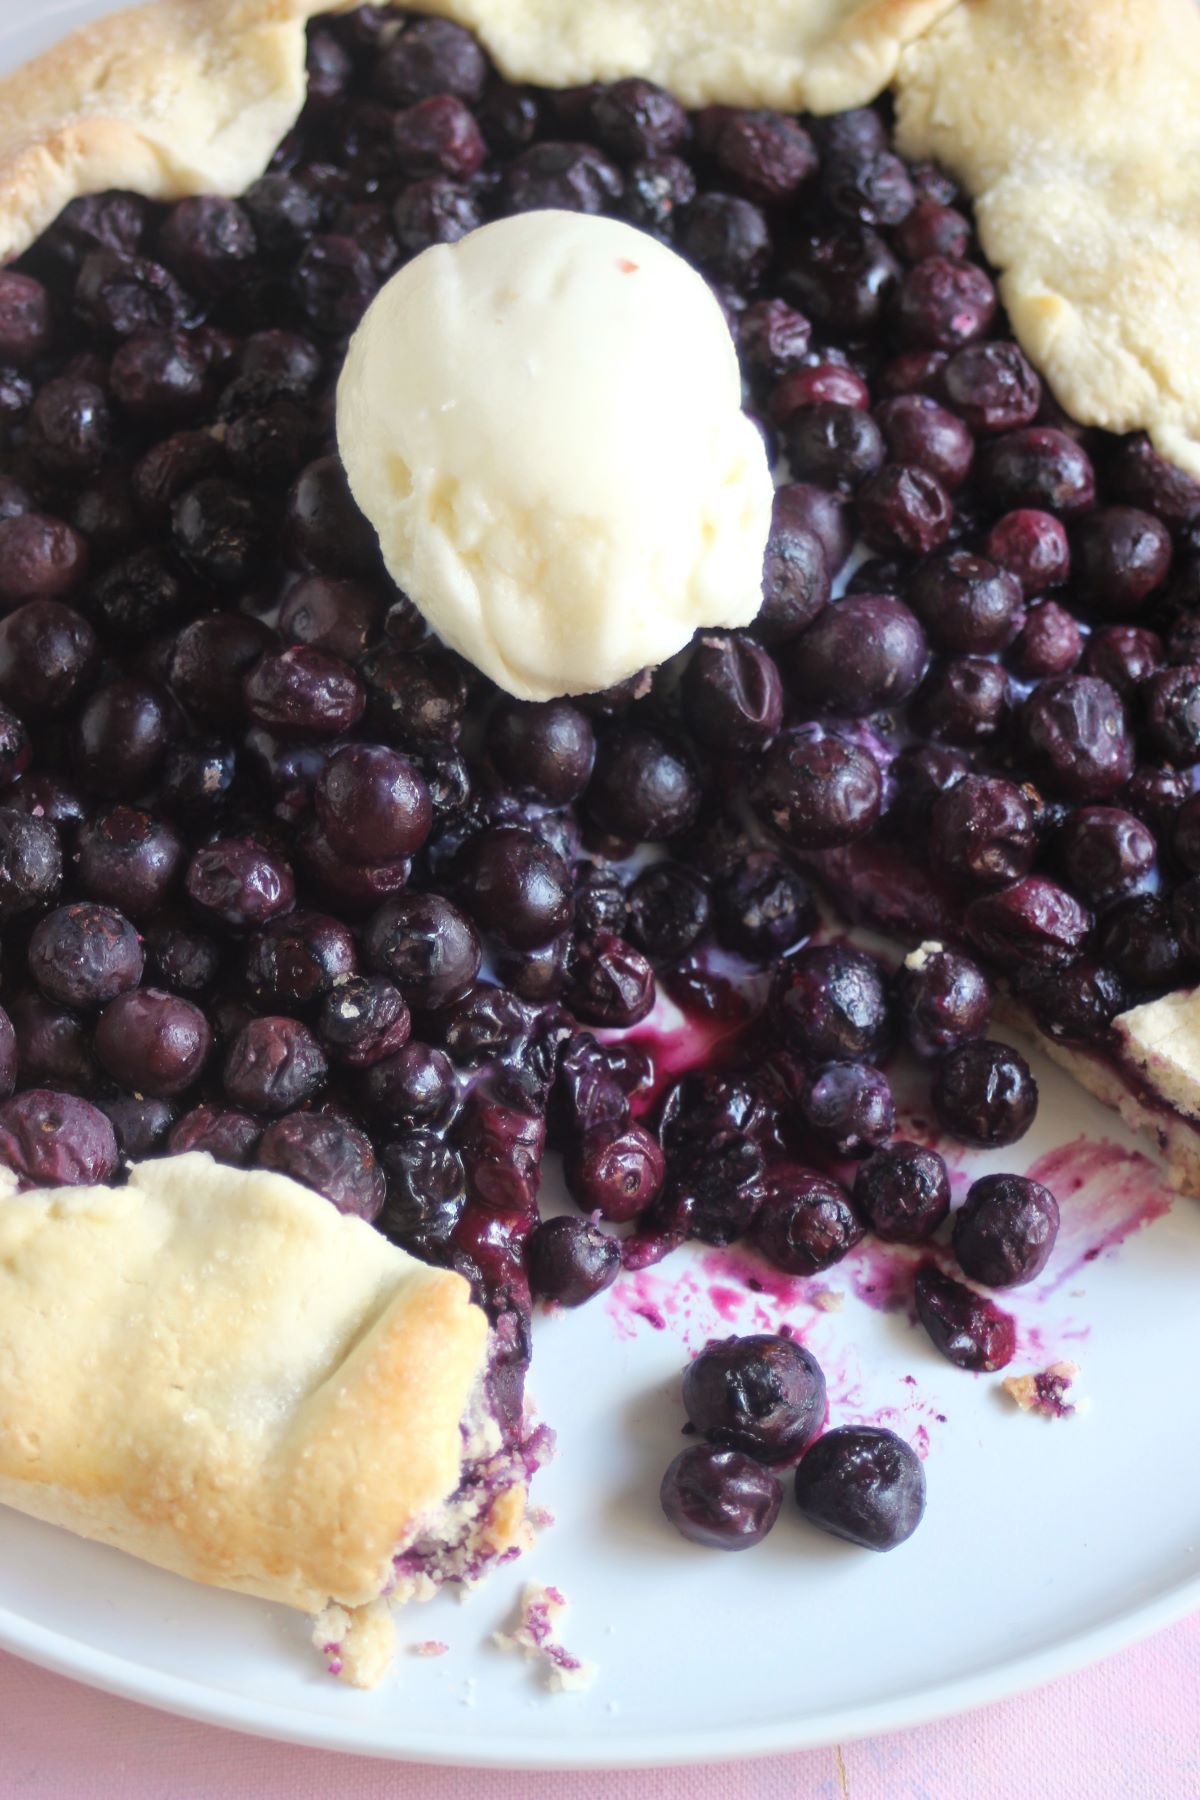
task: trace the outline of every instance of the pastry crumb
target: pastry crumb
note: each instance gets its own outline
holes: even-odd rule
[[[409,1646],[409,1653],[422,1658],[432,1658],[439,1657],[448,1653],[450,1646],[444,1641],[432,1639],[426,1639],[414,1643]]]
[[[1002,1386],[1022,1411],[1036,1413],[1044,1417],[1067,1417],[1075,1413],[1078,1407],[1067,1397],[1080,1371],[1079,1365],[1071,1361],[1063,1360],[1050,1365],[1044,1371],[1004,1378]]]
[[[591,1686],[597,1674],[596,1665],[574,1656],[557,1638],[557,1626],[569,1603],[559,1588],[537,1583],[528,1583],[522,1592],[516,1624],[512,1630],[493,1633],[492,1641],[498,1648],[522,1652],[529,1657],[541,1661],[544,1666],[546,1687],[552,1692],[583,1691]]]
[[[376,1687],[392,1663],[395,1650],[395,1629],[390,1606],[381,1598],[353,1611],[331,1603],[313,1621],[313,1642],[325,1657],[329,1673],[352,1686],[366,1688]]]
[[[842,1308],[844,1301],[844,1294],[840,1291],[824,1287],[820,1287],[812,1291],[811,1297],[813,1305],[822,1312],[830,1313],[838,1311]]]

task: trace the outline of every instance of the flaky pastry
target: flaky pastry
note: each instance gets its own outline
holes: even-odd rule
[[[0,1194],[0,1501],[197,1580],[317,1612],[333,1601],[348,1617],[395,1590],[397,1555],[419,1544],[441,1548],[457,1529],[445,1507],[460,1485],[465,1458],[492,1449],[480,1399],[488,1326],[461,1276],[425,1266],[297,1183],[269,1171],[236,1171],[196,1153],[139,1164],[125,1186]],[[510,1494],[496,1513],[511,1536],[524,1509]],[[378,1613],[362,1622],[378,1635]]]

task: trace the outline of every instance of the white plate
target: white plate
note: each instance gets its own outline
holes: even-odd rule
[[[1200,1607],[1200,1510],[1194,1482],[1200,1391],[1193,1372],[1200,1209],[1184,1201],[1116,1245],[1133,1223],[1164,1206],[1148,1164],[1111,1164],[1064,1206],[1064,1239],[1046,1278],[1017,1299],[1025,1370],[1067,1354],[1081,1363],[1088,1411],[1053,1424],[1018,1413],[994,1379],[973,1378],[944,1364],[902,1314],[877,1311],[855,1292],[886,1272],[879,1252],[862,1252],[823,1282],[845,1305],[825,1312],[800,1292],[759,1301],[700,1255],[682,1256],[578,1313],[539,1320],[533,1386],[544,1417],[557,1429],[562,1455],[538,1480],[535,1498],[559,1515],[526,1562],[500,1572],[462,1607],[446,1597],[402,1617],[404,1636],[448,1642],[444,1658],[401,1657],[398,1680],[364,1696],[326,1678],[299,1619],[266,1605],[201,1589],[7,1512],[0,1512],[0,1644],[34,1661],[121,1694],[219,1724],[324,1747],[433,1762],[529,1767],[658,1764],[797,1748],[905,1726],[997,1698],[1061,1674]],[[909,1545],[883,1558],[820,1539],[788,1506],[770,1540],[752,1555],[729,1557],[688,1547],[661,1520],[655,1491],[680,1438],[679,1373],[686,1356],[711,1333],[791,1322],[819,1354],[829,1377],[833,1422],[880,1417],[928,1446],[929,1515]],[[562,1585],[574,1603],[563,1635],[601,1668],[586,1695],[547,1696],[535,1670],[488,1645],[528,1577]],[[1018,1166],[1079,1135],[1131,1144],[1112,1117],[1047,1068],[1036,1133],[991,1166]],[[14,64],[79,19],[111,9],[100,0],[26,1],[0,31],[0,64]],[[1106,1242],[1102,1255],[1058,1279],[1086,1250]]]

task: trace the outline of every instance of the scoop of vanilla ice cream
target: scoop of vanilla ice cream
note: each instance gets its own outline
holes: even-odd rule
[[[424,252],[396,274],[376,297],[350,343],[337,393],[337,440],[353,494],[379,535],[387,567],[438,635],[514,696],[538,700],[606,687],[681,649],[698,627],[745,625],[758,612],[773,485],[761,437],[741,410],[736,351],[720,308],[701,277],[675,253],[627,224],[587,215],[547,210],[506,219]]]

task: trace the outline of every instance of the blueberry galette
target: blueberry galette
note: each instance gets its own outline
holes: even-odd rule
[[[1034,1279],[1054,1247],[1055,1197],[1023,1176],[987,1176],[953,1218],[944,1159],[901,1136],[886,1062],[899,1045],[928,1066],[932,1112],[947,1135],[986,1148],[1017,1142],[1038,1105],[1025,1057],[988,1034],[993,1016],[1018,1024],[1163,1147],[1173,1181],[1200,1192],[1200,370],[1194,139],[1200,114],[1200,19],[1190,0],[696,0],[464,0],[429,14],[291,0],[159,0],[94,24],[0,83],[0,1158],[16,1180],[0,1205],[0,1498],[201,1579],[317,1609],[330,1659],[357,1679],[375,1673],[385,1602],[478,1573],[519,1546],[525,1483],[543,1449],[522,1404],[534,1298],[576,1306],[688,1240],[747,1243],[789,1276],[819,1275],[861,1240],[952,1243],[916,1274],[915,1311],[950,1360],[989,1373],[1013,1357],[1012,1318],[978,1292]],[[875,1426],[789,1436],[821,1373],[757,1338],[724,1359],[779,1388],[778,1431],[727,1419],[715,1387],[663,1501],[699,1542],[752,1543],[775,1521],[782,1464],[803,1452],[800,1508],[831,1531],[886,1549],[916,1528],[925,1489],[911,1450]],[[820,901],[898,941],[897,967],[823,932]],[[541,1219],[537,1195],[546,1145],[561,1152],[575,1215]],[[876,1519],[849,1516],[863,1469],[888,1502]]]

